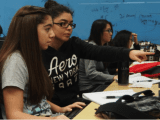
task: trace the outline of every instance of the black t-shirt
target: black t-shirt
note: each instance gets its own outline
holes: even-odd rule
[[[99,61],[109,61],[107,62],[116,61],[124,61],[129,60],[129,49],[106,46],[102,46],[92,45],[82,40],[77,37],[72,37],[60,47],[58,51],[51,47],[50,47],[46,50],[42,52],[42,54],[44,65],[54,85],[55,91],[53,97],[52,102],[60,106],[65,106],[71,104],[76,101],[77,97],[78,92],[79,94],[78,79],[78,67],[80,58],[87,59],[89,59]]]

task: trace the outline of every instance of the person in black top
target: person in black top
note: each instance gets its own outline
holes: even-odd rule
[[[133,49],[138,50],[140,50],[140,46],[138,42],[137,35],[136,33],[133,33],[129,31],[125,30],[122,30],[118,32],[112,41],[112,45],[118,47],[130,48],[129,49],[132,47],[132,44],[133,46]],[[117,75],[118,73],[118,62],[113,62],[108,65],[108,69],[109,73],[113,75]],[[133,44],[132,35],[134,38],[133,38],[134,40],[134,44]]]
[[[77,103],[77,101],[81,101],[79,103],[85,101],[81,99],[77,97],[77,96],[79,92],[78,81],[79,59],[81,58],[86,59],[90,59],[98,61],[109,61],[107,62],[116,61],[126,61],[130,59],[139,61],[140,62],[147,59],[146,55],[150,54],[154,54],[153,53],[134,50],[131,50],[126,48],[122,48],[107,46],[108,47],[92,45],[84,41],[77,37],[70,37],[72,33],[72,31],[75,27],[76,26],[73,22],[73,17],[72,19],[73,12],[67,7],[57,3],[57,2],[50,0],[45,3],[45,8],[49,10],[51,13],[53,21],[53,30],[55,34],[55,37],[53,38],[49,48],[45,51],[44,50],[42,54],[43,56],[43,60],[45,67],[48,72],[49,76],[51,79],[54,86],[55,91],[52,100],[52,102],[62,107],[68,105]],[[77,106],[82,106],[79,104],[77,104]],[[143,58],[138,58],[141,57]]]

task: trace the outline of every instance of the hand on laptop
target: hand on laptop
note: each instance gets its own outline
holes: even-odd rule
[[[84,105],[85,107],[86,105],[86,104],[82,102],[76,102],[72,104],[65,107],[62,107],[63,111],[63,113],[70,111],[72,111],[73,108],[77,108],[82,109]]]

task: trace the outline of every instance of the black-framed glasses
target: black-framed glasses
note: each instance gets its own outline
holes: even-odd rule
[[[60,23],[54,23],[52,24],[57,24],[62,27],[64,28],[68,28],[69,24],[72,28],[73,30],[76,26],[76,24],[72,23],[68,23],[62,22]]]
[[[113,33],[113,30],[109,29],[111,30],[104,30],[104,31],[109,33]]]

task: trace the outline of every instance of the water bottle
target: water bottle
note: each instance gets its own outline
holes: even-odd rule
[[[118,65],[118,84],[121,85],[128,85],[129,81],[128,83],[129,79],[129,62],[127,61],[123,62],[119,62]]]

